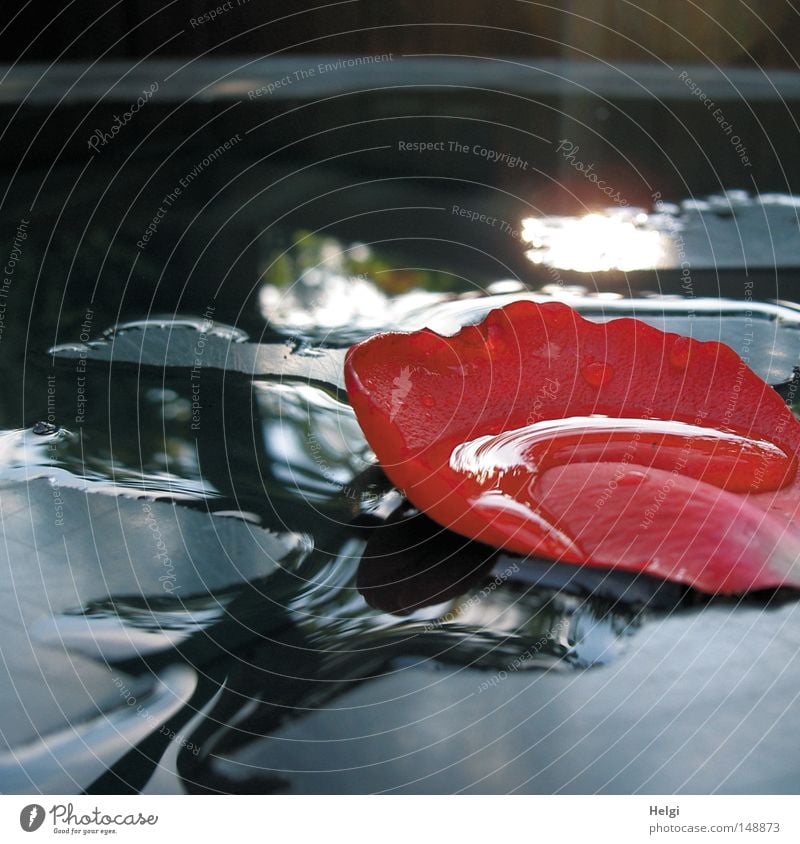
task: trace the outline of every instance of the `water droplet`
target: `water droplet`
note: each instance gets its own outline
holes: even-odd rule
[[[558,359],[563,348],[558,344],[551,342],[549,342],[544,345],[539,353],[542,356],[547,357],[548,361],[548,364]]]
[[[247,342],[249,335],[242,330],[206,317],[184,316],[182,317],[156,317],[119,323],[103,332],[102,338],[107,341],[111,340],[125,333],[133,331],[146,331],[163,330],[170,331],[186,329],[195,331],[199,334],[218,337],[222,339],[237,343]]]
[[[424,406],[429,408],[435,406],[435,401],[432,396],[427,395],[422,397],[421,401]]]
[[[594,387],[600,387],[610,382],[613,377],[613,369],[609,363],[594,362],[586,365],[581,369],[581,375],[587,383]]]
[[[617,482],[619,486],[632,486],[640,484],[648,477],[646,473],[637,471],[627,471],[621,476]]]
[[[690,338],[681,336],[676,339],[669,353],[669,360],[670,364],[678,369],[685,369],[688,365],[690,356],[691,344]]]
[[[75,352],[85,352],[88,347],[88,344],[76,343],[64,343],[66,344],[61,344],[48,348],[47,353],[49,355],[53,355],[57,356],[61,354],[67,354]]]

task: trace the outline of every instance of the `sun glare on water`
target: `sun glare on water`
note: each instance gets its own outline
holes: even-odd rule
[[[661,267],[666,256],[667,246],[665,234],[640,226],[648,218],[644,214],[623,218],[598,214],[590,214],[580,218],[560,217],[530,218],[523,220],[522,239],[532,247],[525,253],[533,263],[580,272],[590,272],[616,270],[625,271]]]

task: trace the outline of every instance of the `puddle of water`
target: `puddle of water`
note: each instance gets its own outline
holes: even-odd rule
[[[189,544],[186,562],[201,571],[229,567],[225,587],[144,598],[134,588],[38,614],[19,634],[39,647],[63,650],[65,672],[74,653],[111,667],[125,691],[131,677],[148,683],[132,707],[126,694],[100,717],[78,719],[74,728],[16,750],[15,765],[0,753],[0,773],[6,791],[103,789],[113,782],[190,791],[279,790],[292,776],[225,776],[213,765],[214,755],[244,749],[268,754],[267,738],[290,722],[302,733],[305,715],[369,680],[442,665],[475,672],[476,682],[494,689],[504,677],[532,672],[575,672],[615,662],[653,616],[685,609],[695,599],[685,588],[633,574],[581,569],[501,553],[443,530],[409,507],[380,471],[341,392],[297,378],[279,380],[210,366],[211,347],[246,346],[247,333],[199,315],[123,322],[85,342],[57,346],[88,360],[81,413],[75,411],[75,361],[56,363],[52,382],[42,380],[42,396],[54,384],[54,419],[0,433],[1,503],[23,498],[30,481],[46,477],[58,489],[115,498],[110,520],[123,527],[141,517],[139,497],[193,511],[211,533],[226,530],[226,560],[213,543]],[[516,297],[543,299],[555,291],[531,293],[518,282],[497,283],[490,297],[457,297],[447,288],[423,291],[376,265],[365,250],[335,250],[327,241],[293,253],[294,285],[268,278],[259,301],[269,335],[286,338],[315,361],[317,344],[342,348],[381,328],[415,329],[424,323],[449,334]],[[109,368],[91,355],[145,334],[168,351],[169,337],[189,336],[205,350],[200,380],[185,368]],[[629,300],[560,287],[557,295],[578,300],[598,318],[641,311],[695,320],[712,316],[720,326],[742,306],[690,302],[670,300]],[[509,453],[509,442],[473,443],[453,457],[469,472],[510,472],[516,459],[531,459],[536,446],[526,434]],[[113,567],[125,558],[135,571],[159,549],[124,546],[124,530],[119,545],[100,562]],[[773,326],[782,321],[796,332],[797,314],[777,306],[747,303],[753,314]],[[244,547],[276,565],[262,578],[237,568]],[[749,446],[727,442],[735,460],[747,459]],[[615,432],[596,447],[626,449]],[[80,529],[112,533],[98,517]],[[53,522],[52,507],[35,511],[34,519]],[[614,374],[592,369],[584,377],[601,380]],[[280,557],[273,546],[283,542],[292,551]],[[678,439],[682,434],[671,429],[657,434]]]

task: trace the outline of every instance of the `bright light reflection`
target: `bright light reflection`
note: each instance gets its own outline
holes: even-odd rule
[[[533,247],[525,255],[535,263],[572,271],[587,272],[615,270],[627,271],[660,267],[667,251],[666,239],[662,233],[636,224],[636,219],[590,214],[581,218],[557,217],[531,218],[523,220],[522,239]]]

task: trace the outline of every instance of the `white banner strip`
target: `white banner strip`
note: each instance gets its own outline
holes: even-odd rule
[[[683,797],[621,796],[154,796],[110,797],[58,796],[4,797],[0,797],[0,840],[8,842],[91,837],[117,841],[190,842],[272,841],[407,844],[411,841],[443,839],[462,842],[543,841],[589,841],[593,844],[640,842],[706,841],[723,842],[800,842],[800,798],[792,796],[689,796]]]

